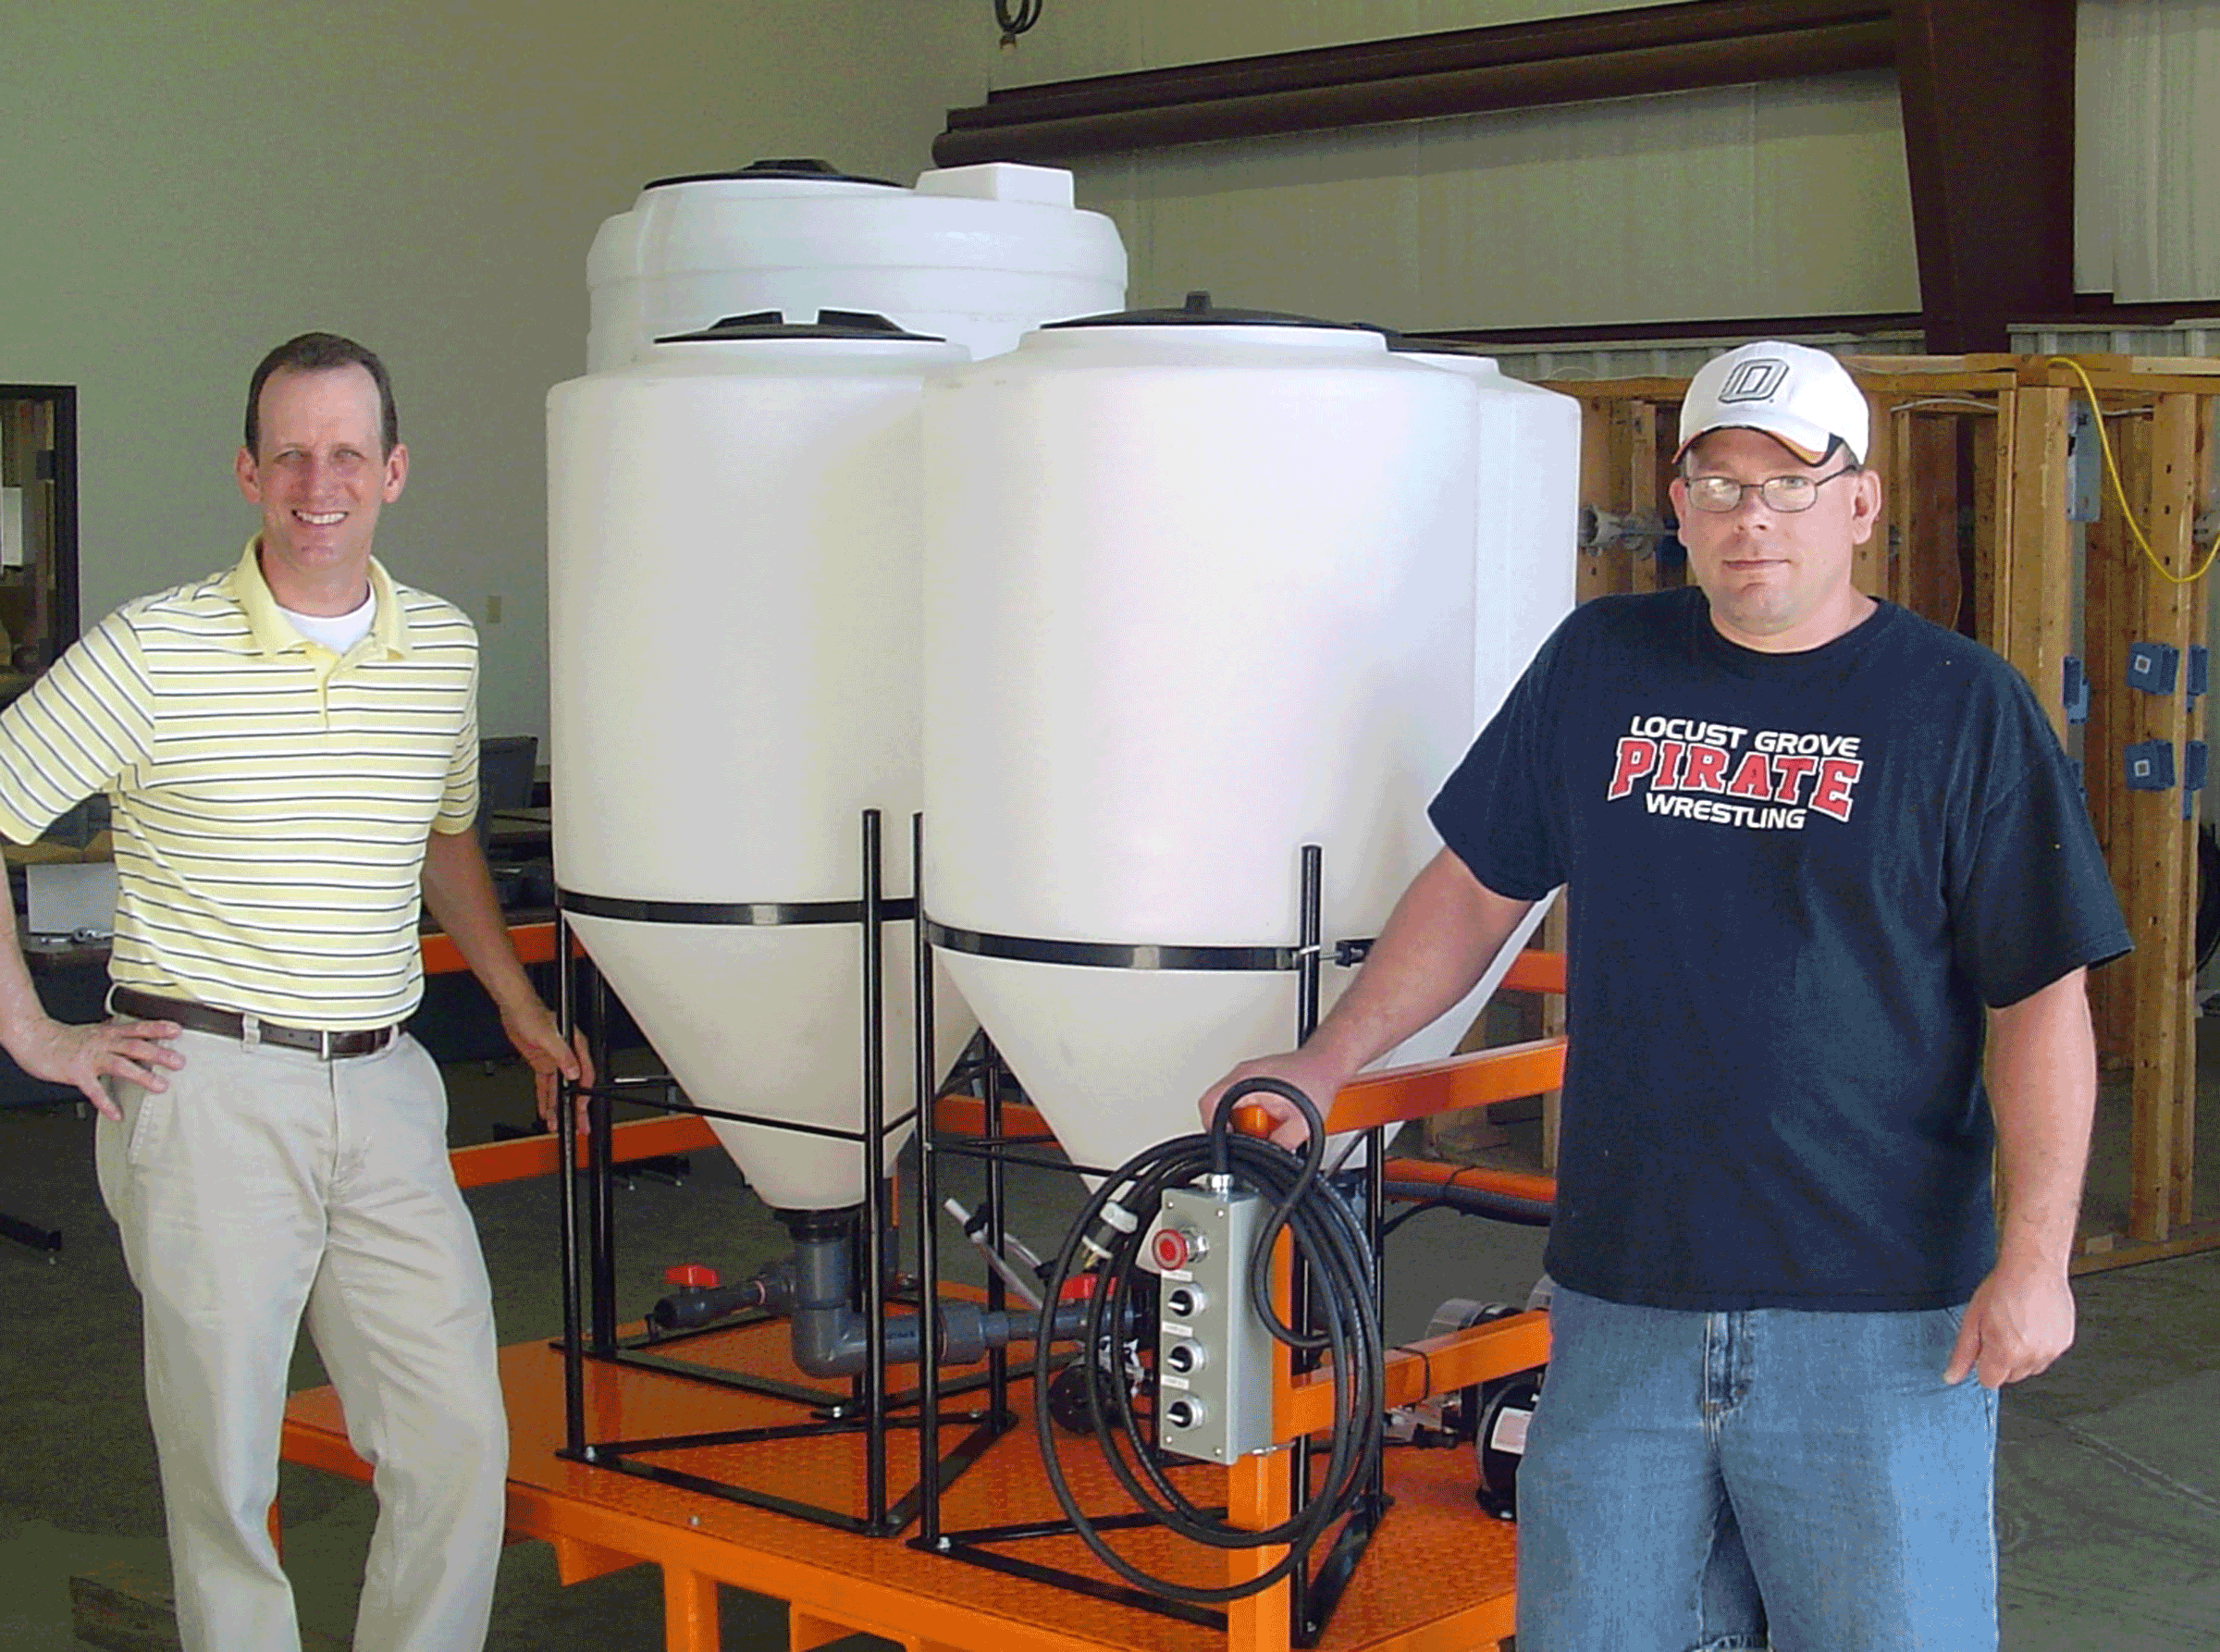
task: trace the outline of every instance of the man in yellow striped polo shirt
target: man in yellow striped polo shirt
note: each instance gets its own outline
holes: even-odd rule
[[[124,606],[93,628],[0,718],[0,833],[27,843],[83,795],[111,797],[118,880],[110,1022],[72,1028],[46,1017],[23,968],[8,903],[0,900],[0,1042],[29,1073],[78,1085],[96,1107],[99,1180],[143,1301],[147,1377],[184,1646],[203,1652],[297,1652],[293,1601],[268,1533],[288,1363],[304,1313],[381,1498],[354,1642],[359,1652],[456,1652],[483,1645],[501,1533],[507,1442],[487,1278],[475,1229],[446,1158],[444,1091],[436,1066],[401,1025],[420,1000],[419,895],[491,994],[550,1112],[558,1073],[590,1080],[511,949],[475,833],[478,643],[471,622],[450,603],[395,583],[370,554],[379,509],[400,497],[409,471],[385,366],[365,348],[330,334],[307,334],[274,350],[253,376],[235,477],[263,524],[233,568]]]

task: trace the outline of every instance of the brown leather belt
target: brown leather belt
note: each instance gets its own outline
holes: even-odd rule
[[[117,985],[108,995],[113,1011],[139,1018],[174,1021],[188,1029],[237,1039],[249,1048],[263,1044],[313,1053],[325,1061],[371,1054],[388,1046],[400,1029],[397,1025],[360,1030],[327,1030],[296,1028],[188,1001],[171,999]]]

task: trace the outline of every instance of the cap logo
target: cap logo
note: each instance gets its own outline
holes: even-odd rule
[[[1717,393],[1716,401],[1722,405],[1770,401],[1789,375],[1789,363],[1777,358],[1758,358],[1737,364]]]

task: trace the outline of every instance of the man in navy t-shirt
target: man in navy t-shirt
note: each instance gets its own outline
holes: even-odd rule
[[[1991,651],[1855,589],[1852,558],[1881,523],[1865,398],[1831,355],[1770,341],[1717,357],[1690,384],[1673,495],[1695,587],[1585,604],[1549,640],[1431,808],[1446,846],[1407,891],[1358,979],[1301,1052],[1237,1068],[1285,1078],[1321,1100],[1465,995],[1535,900],[1571,887],[1569,1046],[1556,1216],[1549,1240],[1554,1355],[1521,1473],[1520,1652],[1688,1652],[1777,1645],[1851,1652],[1970,1652],[1997,1644],[1992,1495],[1997,1388],[2046,1368],[2073,1339],[2068,1271],[2096,1085],[2084,974],[2129,944],[2068,763],[2025,682]],[[1300,1139],[1301,1122],[1278,1103],[1280,1139]],[[2002,1230],[1992,1214],[1992,1158],[2002,1171]]]

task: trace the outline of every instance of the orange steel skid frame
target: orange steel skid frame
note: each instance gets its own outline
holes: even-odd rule
[[[661,1571],[668,1652],[718,1652],[720,1584],[788,1600],[790,1652],[809,1652],[857,1632],[878,1635],[916,1652],[1093,1652],[1105,1648],[1162,1648],[1166,1652],[1289,1652],[1290,1638],[1287,1584],[1229,1606],[1223,1632],[1040,1583],[951,1562],[900,1541],[867,1537],[557,1457],[564,1434],[561,1353],[541,1341],[507,1347],[500,1355],[512,1430],[507,1535],[549,1542],[565,1584],[646,1562]],[[1514,1532],[1477,1510],[1469,1451],[1389,1451],[1389,1510],[1319,1645],[1329,1652],[1458,1652],[1492,1646],[1513,1632]],[[1365,1077],[1339,1092],[1328,1113],[1328,1128],[1344,1131],[1542,1093],[1561,1082],[1565,1041],[1557,1037]],[[1398,1406],[1541,1365],[1548,1356],[1547,1316],[1525,1313],[1392,1350],[1387,1363],[1387,1403]],[[587,1369],[589,1412],[612,1428],[680,1434],[730,1426],[732,1408],[760,1402],[648,1370],[595,1363]],[[950,1519],[970,1524],[1056,1519],[1030,1427],[1018,1425],[942,1496]],[[1261,1529],[1285,1518],[1292,1501],[1291,1452],[1276,1449],[1223,1470],[1195,1464],[1190,1495],[1205,1501],[1216,1482],[1233,1524]],[[319,1387],[290,1400],[281,1441],[284,1460],[366,1481],[371,1469],[350,1447],[335,1392]],[[1216,1584],[1261,1574],[1284,1550],[1205,1551],[1155,1530],[1125,1535],[1139,1563],[1160,1572]],[[556,1173],[559,1158],[551,1137],[455,1150],[451,1163],[463,1188]],[[1291,1378],[1283,1353],[1275,1385],[1276,1436],[1285,1443],[1326,1431],[1334,1415],[1331,1373]],[[614,1127],[614,1159],[623,1162],[715,1145],[702,1119],[676,1115]],[[1103,1514],[1125,1511],[1090,1442],[1074,1442],[1063,1457],[1079,1494]],[[791,1377],[777,1323],[734,1331],[734,1363]],[[1503,983],[1513,990],[1562,992],[1562,955],[1526,953]],[[1042,1563],[1110,1577],[1074,1538],[1051,1538],[1039,1553]],[[1461,1170],[1455,1177],[1527,1197],[1548,1197],[1548,1178]],[[943,1129],[977,1128],[980,1103],[951,1095],[935,1107]],[[793,1465],[841,1486],[860,1477],[854,1463]],[[1449,1179],[1443,1166],[1397,1161],[1389,1174],[1402,1180]],[[518,938],[552,956],[552,936]]]

